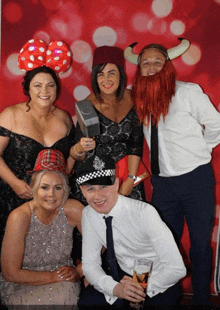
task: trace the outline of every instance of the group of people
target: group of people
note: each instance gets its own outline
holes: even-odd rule
[[[91,78],[92,93],[88,98],[98,115],[100,126],[100,135],[92,138],[84,137],[79,125],[75,127],[69,114],[56,106],[55,102],[60,93],[60,83],[57,73],[68,67],[69,51],[62,42],[52,43],[62,50],[62,63],[58,56],[36,65],[34,52],[42,48],[42,40],[30,40],[20,52],[19,65],[27,70],[22,83],[24,92],[28,97],[28,101],[6,108],[0,115],[0,207],[1,268],[0,285],[2,302],[6,305],[38,305],[76,307],[83,309],[110,306],[127,309],[129,302],[144,302],[149,309],[157,309],[161,306],[170,309],[178,304],[181,292],[178,281],[187,274],[178,246],[185,217],[189,230],[191,246],[190,252],[193,293],[192,305],[209,305],[211,270],[211,255],[210,240],[214,215],[214,179],[210,163],[212,150],[220,141],[220,114],[213,106],[208,97],[197,84],[176,81],[176,72],[171,60],[185,52],[190,44],[185,39],[175,48],[168,50],[160,44],[149,44],[142,49],[138,56],[133,53],[131,44],[125,51],[117,47],[102,46],[95,49],[94,53]],[[145,201],[143,181],[136,185],[137,174],[142,154],[144,137],[150,150],[153,193],[151,205]],[[154,262],[146,293],[138,283],[131,281],[135,258],[148,258]],[[82,235],[82,262],[74,263],[70,252],[74,251],[73,231],[76,227]],[[131,91],[126,88],[125,58],[137,66],[133,87]],[[117,163],[127,156],[127,178],[122,180],[116,172]],[[113,246],[109,246],[109,219]],[[80,290],[80,282],[88,285]],[[80,281],[85,276],[84,282]]]

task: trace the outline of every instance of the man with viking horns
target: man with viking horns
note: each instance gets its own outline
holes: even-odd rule
[[[125,50],[125,57],[129,62],[137,64],[137,68],[132,93],[133,101],[140,120],[144,125],[144,134],[151,152],[151,162],[153,191],[152,202],[159,212],[162,218],[171,229],[178,244],[181,237],[184,217],[185,217],[189,230],[191,245],[190,254],[192,273],[193,298],[192,305],[207,305],[210,294],[209,287],[211,276],[211,249],[209,245],[214,217],[214,181],[212,169],[210,164],[212,149],[220,143],[220,115],[198,84],[176,81],[176,72],[171,60],[183,54],[190,46],[189,40],[181,39],[181,43],[176,47],[169,50],[159,44],[150,44],[144,47],[138,56],[132,52],[133,44]]]

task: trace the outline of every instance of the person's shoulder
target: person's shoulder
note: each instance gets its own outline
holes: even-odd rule
[[[28,204],[28,202],[25,203],[19,207],[15,209],[9,214],[8,221],[9,222],[14,226],[15,224],[24,225],[29,225],[31,216],[31,212],[30,208]]]
[[[196,83],[180,81],[176,81],[176,91],[183,92],[187,92],[187,93],[192,91],[199,92],[203,92],[202,87],[201,89],[200,85],[196,84]]]
[[[94,220],[95,219],[99,217],[99,213],[94,210],[90,205],[86,205],[88,206],[84,207],[82,214],[83,218],[87,220],[85,221],[88,221],[93,222]]]
[[[94,93],[90,93],[85,99],[90,101],[94,101],[96,98]]]
[[[73,215],[74,216],[76,214],[82,214],[84,207],[84,205],[82,203],[75,199],[68,199],[66,203],[63,208],[64,208],[65,214]]]
[[[22,112],[23,114],[24,108],[25,103],[21,103],[5,108],[0,114],[0,124],[3,128],[4,127],[9,130],[12,130],[13,125],[17,117],[19,117],[19,116]]]
[[[91,93],[90,95],[85,98],[85,100],[86,100],[90,101],[92,105],[96,108],[98,108],[98,107],[100,103],[98,99],[96,97],[94,93]]]
[[[127,197],[120,195],[119,198],[122,201],[120,201],[123,206],[123,208],[127,213],[128,209],[132,214],[132,216],[136,216],[136,214],[139,218],[141,215],[141,213],[147,213],[151,214],[153,213],[157,213],[156,209],[149,203],[135,199]]]
[[[69,112],[58,107],[56,107],[54,111],[54,113],[58,118],[60,121],[64,122],[69,126],[67,127],[71,127],[73,124],[73,122],[71,117],[69,113]]]

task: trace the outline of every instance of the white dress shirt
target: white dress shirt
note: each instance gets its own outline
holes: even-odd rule
[[[107,216],[113,216],[112,223],[114,246],[116,257],[121,269],[132,276],[133,274],[134,260],[137,258],[147,258],[153,261],[153,269],[148,284],[147,293],[150,298],[172,286],[185,276],[186,270],[182,258],[174,240],[172,234],[166,225],[161,219],[155,208],[149,204],[143,202],[119,195],[116,204]],[[106,226],[104,218],[104,214],[97,213],[90,205],[83,209],[82,224],[82,233],[83,237],[82,256],[82,266],[84,274],[87,279],[96,289],[104,294],[107,302],[113,304],[117,298],[113,294],[113,290],[117,282],[110,276],[105,273],[101,266],[101,258],[100,253],[103,245],[106,247]]]
[[[164,121],[162,116],[158,125],[159,164],[160,168],[160,176],[166,177],[173,176],[178,176],[189,172],[201,165],[209,163],[211,159],[211,153],[213,148],[220,143],[220,114],[214,107],[206,94],[202,90],[200,86],[196,84],[177,81],[176,84],[176,92]],[[144,126],[144,134],[149,147],[150,149],[150,144],[151,126]]]

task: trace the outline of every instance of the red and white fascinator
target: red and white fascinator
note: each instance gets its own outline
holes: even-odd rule
[[[23,46],[19,54],[18,59],[18,65],[20,69],[25,71],[29,71],[38,67],[45,66],[49,67],[58,73],[65,72],[69,68],[71,61],[71,52],[68,46],[64,42],[60,41],[52,41],[48,47],[44,41],[37,39],[31,39]]]

